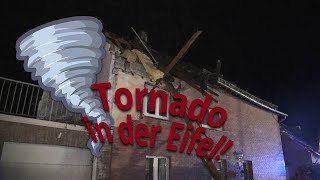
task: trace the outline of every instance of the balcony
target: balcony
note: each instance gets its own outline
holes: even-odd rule
[[[43,90],[37,85],[6,78],[0,76],[0,113],[5,114],[25,117],[57,122],[66,123],[70,124],[83,125],[83,121],[81,119],[81,114],[72,112],[66,109],[62,103],[54,100],[50,97],[49,92]]]

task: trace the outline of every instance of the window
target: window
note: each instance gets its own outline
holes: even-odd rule
[[[217,130],[222,131],[224,130],[224,125],[221,126],[217,128],[214,128],[207,124],[207,121],[208,115],[211,109],[208,109],[208,110],[204,118],[203,117],[203,121],[201,125],[201,126],[205,128]],[[213,120],[213,121],[217,121],[221,116],[220,113],[216,113],[215,115],[214,113]]]
[[[170,95],[167,91],[168,98],[167,103],[167,108],[166,113],[161,113],[160,108],[161,110],[161,105],[162,101],[161,96],[157,96],[155,104],[155,112],[150,112],[150,107],[149,94],[145,96],[144,95],[143,102],[143,114],[146,116],[161,119],[165,120],[169,120],[169,109]],[[147,87],[150,91],[152,88],[152,86],[146,85],[146,89]],[[156,88],[155,90],[160,90]]]
[[[221,160],[217,160],[219,161],[215,161],[214,163],[218,171],[221,172],[222,170],[222,164]]]
[[[226,174],[227,176],[227,166],[226,161],[225,159],[221,159],[217,161],[214,161],[214,165],[216,166],[217,170],[222,177],[222,179],[227,179]],[[213,178],[211,179],[213,180]]]
[[[146,180],[169,180],[169,160],[167,157],[157,156],[146,156]]]

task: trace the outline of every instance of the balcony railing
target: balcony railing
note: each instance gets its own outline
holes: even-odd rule
[[[63,122],[73,124],[80,124],[82,123],[80,114],[71,112],[67,110],[61,102],[55,101],[50,97],[48,92],[44,91],[37,85],[6,78],[0,76],[0,113],[33,118],[51,121]]]
[[[0,77],[0,111],[1,113],[17,115],[22,116],[32,117],[36,117],[37,110],[37,106],[41,98],[43,91],[39,86],[32,84],[14,80],[6,78]]]

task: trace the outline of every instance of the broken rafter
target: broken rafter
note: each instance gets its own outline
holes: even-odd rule
[[[183,47],[174,58],[170,63],[164,70],[164,74],[163,76],[165,77],[177,63],[178,63],[181,58],[190,47],[197,38],[202,32],[203,31],[199,31],[195,32]],[[157,79],[156,83],[152,89],[156,88],[157,86],[163,78],[158,80]]]
[[[184,46],[174,58],[170,63],[165,69],[164,71],[164,75],[168,74],[172,68],[176,65],[181,58],[190,47],[197,38],[202,32],[203,31],[199,31],[195,32],[192,36],[187,42]]]

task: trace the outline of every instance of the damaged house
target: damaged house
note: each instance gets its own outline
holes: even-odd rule
[[[155,148],[123,145],[119,139],[118,134],[114,132],[114,140],[112,144],[105,144],[102,148],[100,157],[96,158],[92,156],[86,146],[89,135],[79,114],[68,112],[60,102],[53,101],[47,92],[42,92],[39,87],[7,79],[2,79],[2,84],[0,104],[1,104],[0,127],[5,130],[0,133],[0,142],[1,164],[5,176],[16,178],[18,170],[27,177],[38,179],[68,179],[72,177],[76,179],[105,179],[124,180],[139,179],[158,180],[181,179],[212,179],[213,174],[218,174],[217,179],[286,179],[286,174],[280,132],[279,121],[284,119],[287,115],[279,111],[277,106],[262,100],[252,95],[229,82],[219,77],[220,63],[213,73],[182,61],[172,65],[170,58],[163,56],[152,49],[147,50],[139,40],[128,41],[106,31],[107,41],[105,48],[107,53],[102,63],[102,69],[97,78],[97,83],[110,82],[113,86],[108,90],[109,96],[110,112],[114,120],[114,131],[118,132],[119,123],[126,121],[126,115],[131,113],[134,125],[142,122],[148,125],[162,125],[162,133],[158,135]],[[222,134],[233,140],[234,144],[218,161],[199,158],[193,151],[189,156],[183,153],[167,151],[166,146],[170,127],[172,122],[187,123],[185,119],[180,117],[171,117],[168,113],[162,114],[159,109],[161,98],[157,99],[155,112],[148,111],[148,97],[144,97],[142,111],[136,111],[134,106],[130,111],[124,113],[114,104],[112,96],[115,90],[124,86],[132,92],[137,88],[161,89],[169,93],[178,92],[185,95],[191,100],[199,98],[203,100],[206,94],[212,94],[215,100],[210,104],[210,108],[217,106],[223,107],[228,113],[227,120],[223,126],[218,128],[212,128],[205,124],[192,123],[194,127],[201,126],[206,128],[206,135],[218,141]],[[144,33],[140,40],[145,43],[147,38]]]

